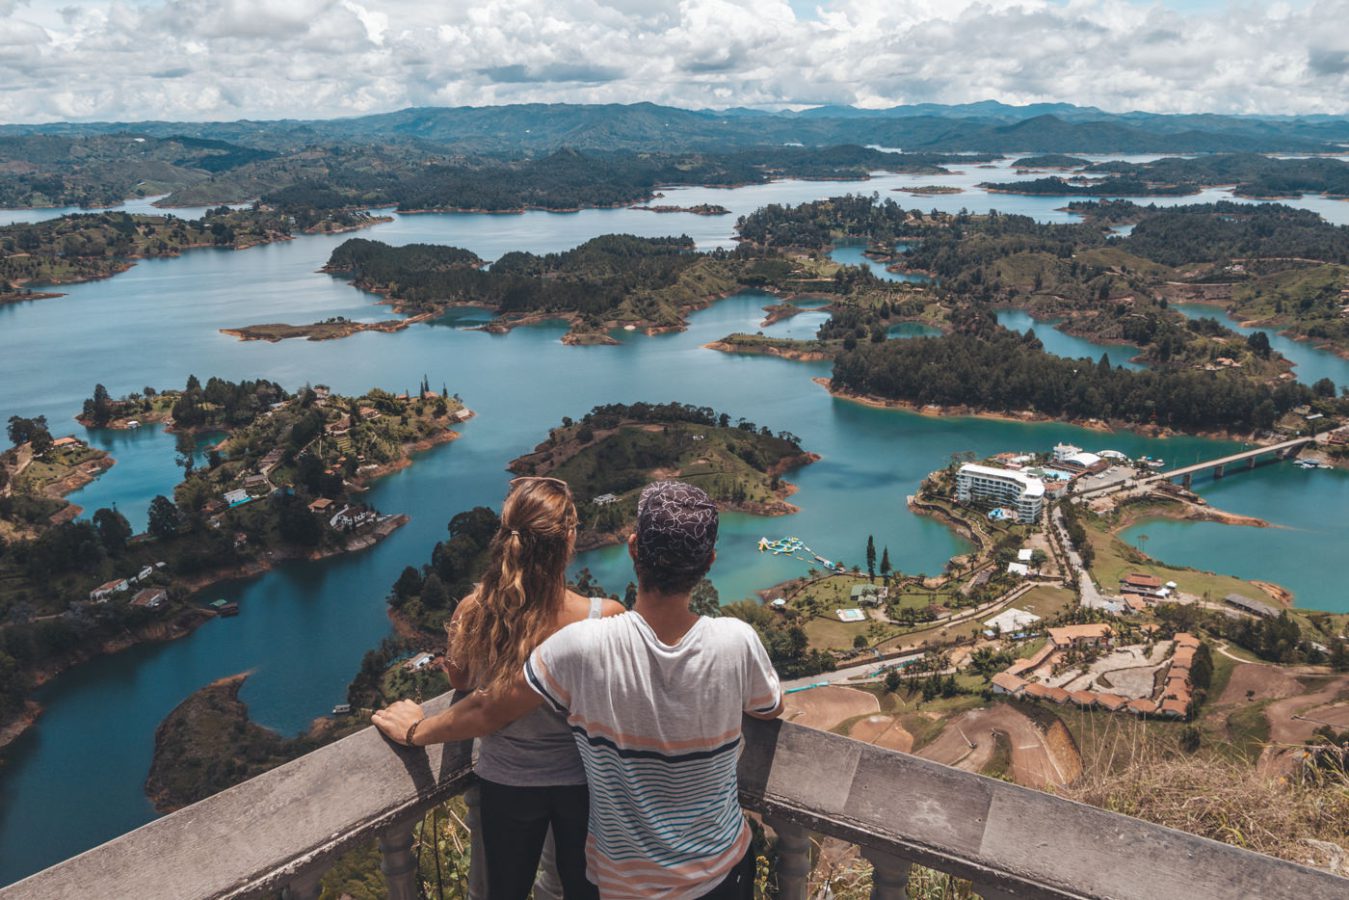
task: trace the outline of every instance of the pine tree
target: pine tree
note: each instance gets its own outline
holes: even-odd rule
[[[883,579],[888,584],[891,574],[893,570],[888,553],[888,546],[883,548],[880,564],[880,573]]]
[[[874,536],[869,534],[866,549],[866,564],[870,581],[874,582],[876,574],[876,551],[874,541]]]

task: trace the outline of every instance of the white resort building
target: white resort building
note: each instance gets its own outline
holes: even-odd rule
[[[975,464],[963,464],[957,472],[956,485],[956,499],[961,503],[984,502],[1005,506],[1015,511],[1018,523],[1032,523],[1038,521],[1042,513],[1045,493],[1044,483],[1041,479],[1016,471]]]

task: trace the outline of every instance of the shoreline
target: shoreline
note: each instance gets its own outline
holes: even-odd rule
[[[171,620],[152,622],[101,641],[95,648],[82,650],[38,667],[34,673],[34,687],[40,686],[72,668],[102,656],[112,655],[143,643],[174,640],[188,636],[208,620],[218,618],[217,614],[195,602],[200,594],[217,585],[232,581],[256,578],[271,571],[283,563],[301,560],[315,562],[363,551],[378,544],[410,521],[408,514],[396,513],[380,519],[370,532],[348,537],[340,546],[308,552],[282,549],[270,550],[257,559],[237,567],[209,571],[174,581],[174,587],[181,589],[188,595],[182,608]],[[434,437],[400,445],[406,456],[394,463],[387,464],[361,481],[359,490],[367,490],[373,481],[411,466],[415,455],[458,439],[461,433],[448,428]],[[34,711],[35,702],[27,699],[24,711],[13,719],[0,721],[0,751],[36,724],[41,710]]]
[[[1215,440],[1251,442],[1249,434],[1220,431],[1179,431],[1165,427],[1138,425],[1126,422],[1114,423],[1098,419],[1064,419],[1033,411],[1011,412],[994,412],[966,406],[943,406],[935,404],[920,405],[910,401],[886,399],[834,389],[829,378],[817,377],[811,379],[834,398],[875,408],[902,411],[930,417],[960,417],[1019,423],[1059,423],[1101,432],[1129,431],[1149,438],[1164,439],[1180,436],[1197,437]]]
[[[1316,339],[1290,330],[1295,324],[1286,324],[1275,319],[1253,319],[1241,318],[1229,306],[1228,302],[1221,298],[1210,299],[1202,297],[1185,299],[1180,302],[1217,308],[1236,321],[1239,327],[1273,331],[1277,335],[1299,343],[1308,345],[1311,349],[1331,354],[1341,359],[1349,361],[1349,347],[1341,348],[1331,343],[1323,342],[1318,343]],[[1292,370],[1296,370],[1296,364],[1290,360]]]

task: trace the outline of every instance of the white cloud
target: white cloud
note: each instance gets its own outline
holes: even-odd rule
[[[825,102],[883,106],[912,102],[1067,101],[1114,110],[1349,113],[1349,0],[1211,5],[1187,12],[1144,0],[831,0],[802,20],[785,0],[494,0],[449,4],[392,0],[0,0],[0,120],[326,117],[426,104],[484,104],[534,101],[627,102],[647,100],[684,106],[797,105]]]

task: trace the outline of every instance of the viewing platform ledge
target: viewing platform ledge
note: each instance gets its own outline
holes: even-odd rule
[[[1343,900],[1349,896],[1349,880],[1316,870],[788,722],[747,721],[740,770],[742,802],[778,832],[778,897],[805,900],[813,833],[856,844],[874,867],[874,899],[904,898],[910,865],[918,864],[970,880],[983,898],[1114,898],[1144,900],[1183,896],[1190,900]],[[264,897],[317,898],[320,879],[340,855],[378,838],[390,900],[413,900],[419,896],[413,829],[431,807],[463,792],[472,782],[468,745],[410,749],[392,746],[371,727],[1,889],[0,900],[50,900],[96,896],[162,900]],[[425,704],[432,713],[448,705],[450,694]]]

